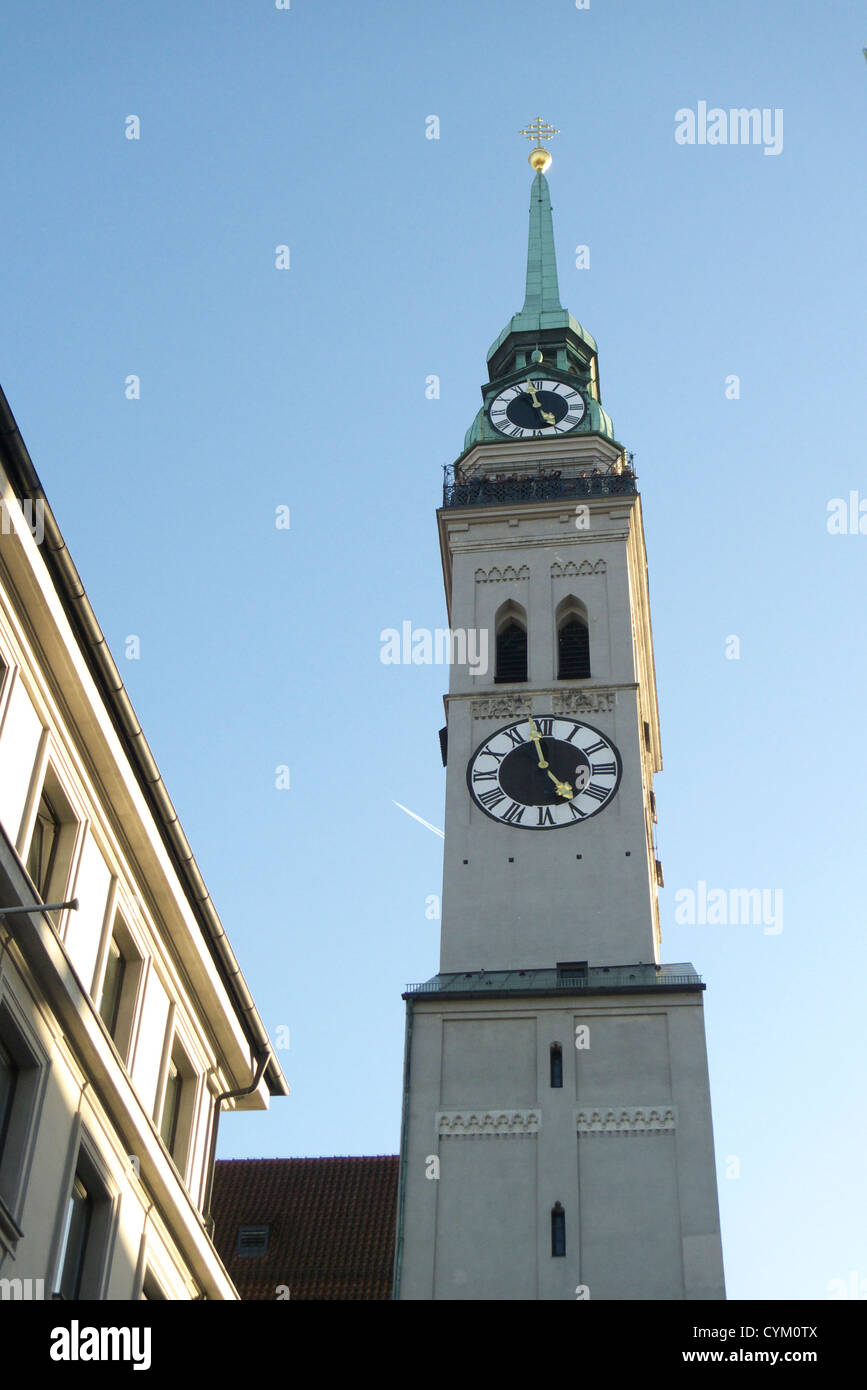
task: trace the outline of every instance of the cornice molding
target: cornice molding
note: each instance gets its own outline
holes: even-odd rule
[[[548,534],[532,536],[525,534],[498,535],[489,540],[480,539],[478,533],[480,526],[501,526],[504,519],[503,515],[495,517],[474,515],[470,520],[450,521],[444,529],[452,555],[467,551],[479,552],[515,549],[526,549],[559,547],[566,543],[565,536]],[[600,523],[592,528],[592,535],[578,537],[576,533],[569,538],[572,545],[595,545],[628,540],[630,532],[629,520],[622,515],[609,514],[610,529],[605,529]],[[575,513],[562,513],[561,509],[551,509],[550,519],[572,525]],[[523,529],[521,523],[540,519],[538,512],[532,519],[527,514],[512,518],[517,522],[513,530],[519,532]],[[471,524],[475,534],[469,535]],[[459,534],[466,538],[458,541]]]

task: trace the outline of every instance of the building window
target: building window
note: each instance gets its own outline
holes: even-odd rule
[[[579,600],[569,596],[558,605],[557,618],[558,680],[586,679],[591,675],[590,660],[589,631],[586,609]]]
[[[0,1252],[4,1238],[11,1250],[22,1232],[14,1225],[20,1218],[26,1194],[48,1062],[24,1017],[19,1011],[10,990],[0,1002]]]
[[[513,683],[526,682],[528,678],[528,651],[526,613],[520,605],[510,601],[499,610],[496,623],[496,648],[495,683]]]
[[[64,1234],[61,1248],[59,1281],[58,1290],[65,1300],[74,1300],[80,1297],[87,1251],[93,1215],[94,1201],[79,1171],[76,1173],[67,1209]]]
[[[55,863],[60,834],[61,822],[52,802],[44,791],[41,796],[28,852],[26,867],[28,873],[43,901],[47,900]]]
[[[150,1270],[146,1270],[140,1295],[140,1300],[151,1301],[166,1301],[166,1295],[161,1286]]]
[[[2,1160],[15,1095],[18,1082],[19,1070],[17,1063],[1,1040],[0,1042],[0,1160]]]
[[[90,1139],[83,1132],[63,1220],[53,1291],[64,1299],[98,1300],[105,1298],[109,1272],[108,1252],[111,1248],[118,1196],[116,1188],[112,1196],[112,1181],[101,1157]]]
[[[170,1153],[174,1156],[177,1141],[183,1082],[182,1076],[175,1060],[170,1058],[164,1094],[160,1131],[162,1139]]]
[[[252,1258],[260,1258],[266,1255],[268,1248],[270,1227],[266,1225],[247,1225],[238,1227],[237,1246],[237,1257]]]
[[[98,1011],[122,1059],[126,1063],[132,1036],[143,965],[142,955],[122,917],[118,913],[113,921],[107,947],[104,947],[104,961],[94,980],[94,997]]]
[[[77,817],[52,768],[49,764],[46,772],[30,836],[25,862],[27,871],[43,902],[64,900],[66,892],[78,829]]]
[[[182,1178],[186,1178],[186,1169],[195,1115],[197,1090],[197,1075],[175,1032],[172,1038],[166,1072],[158,1124],[161,1137]]]
[[[116,1034],[126,965],[122,952],[114,934],[110,941],[106,961],[101,994],[98,1010],[110,1034],[114,1038]]]
[[[563,1084],[563,1059],[562,1048],[560,1044],[556,1043],[550,1047],[550,1086],[553,1088],[562,1088]]]
[[[566,1250],[565,1221],[565,1210],[558,1201],[552,1210],[551,1215],[551,1249],[552,1257],[565,1256]]]

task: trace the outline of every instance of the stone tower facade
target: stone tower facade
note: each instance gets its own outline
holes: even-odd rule
[[[487,635],[488,669],[453,664],[447,701],[447,779],[440,971],[430,982],[409,987],[395,1294],[401,1299],[718,1299],[725,1298],[700,979],[690,964],[661,964],[653,782],[661,757],[641,501],[631,463],[601,405],[596,342],[560,305],[545,150],[535,148],[525,304],[490,348],[482,406],[447,482],[438,516],[450,627]]]

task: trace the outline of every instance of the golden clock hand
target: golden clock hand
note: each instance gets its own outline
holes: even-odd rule
[[[531,397],[534,408],[538,410],[543,420],[552,425],[555,423],[555,418],[552,412],[545,411],[542,407],[539,401],[537,391],[532,382],[528,380],[526,384],[527,386],[527,392]]]
[[[530,716],[528,721],[531,729],[530,737],[533,741],[535,746],[540,768],[546,769],[550,766],[543,758],[540,744],[542,736],[539,731],[532,716]]]
[[[548,775],[555,784],[558,794],[570,800],[574,795],[573,790],[570,784],[566,782],[560,781],[554,773],[548,770]]]

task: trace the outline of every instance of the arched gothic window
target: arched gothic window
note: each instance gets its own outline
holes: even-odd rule
[[[496,620],[496,656],[495,683],[508,683],[527,682],[528,676],[526,611],[514,601],[509,601],[499,609]]]
[[[570,596],[561,602],[557,610],[557,622],[558,680],[567,680],[589,678],[591,674],[590,660],[589,633],[586,608],[580,601]]]

